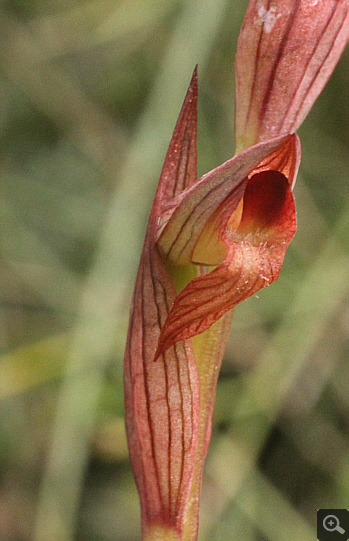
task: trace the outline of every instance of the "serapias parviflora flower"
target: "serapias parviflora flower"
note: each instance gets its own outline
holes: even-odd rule
[[[277,279],[288,246],[296,230],[296,215],[292,191],[300,162],[300,142],[295,133],[331,74],[348,39],[348,0],[253,0],[249,4],[239,37],[236,58],[236,129],[237,155],[197,180],[196,136],[197,132],[197,75],[195,71],[170,143],[151,211],[134,292],[125,357],[125,395],[126,423],[130,455],[141,503],[143,540],[195,540],[197,534],[200,487],[204,460],[209,442],[216,381],[227,338],[232,309],[240,302]]]

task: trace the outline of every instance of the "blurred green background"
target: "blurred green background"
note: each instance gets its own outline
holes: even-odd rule
[[[234,83],[233,62],[238,32],[248,1],[233,0],[1,0],[0,5],[0,86],[1,264],[0,453],[0,541],[135,541],[140,539],[138,500],[128,460],[123,423],[122,363],[130,299],[148,214],[167,147],[194,65],[199,63],[199,175],[218,165],[233,155]],[[349,157],[348,153],[349,85],[348,50],[300,131],[304,158],[295,190],[299,225],[278,281],[237,308],[219,382],[212,438],[205,471],[199,540],[280,541],[313,541],[316,537],[316,510],[320,507],[349,507]]]

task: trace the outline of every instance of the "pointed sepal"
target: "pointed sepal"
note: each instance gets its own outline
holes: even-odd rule
[[[173,134],[150,215],[133,297],[124,364],[125,416],[130,457],[140,498],[144,538],[156,527],[174,532],[175,538],[180,538],[194,470],[199,414],[199,383],[196,364],[191,343],[179,343],[168,349],[157,363],[152,362],[160,333],[175,299],[177,292],[165,263],[156,246],[158,222],[167,205],[176,195],[196,181],[196,120],[197,76],[195,71]]]
[[[239,37],[235,63],[236,79],[236,136],[238,151],[262,141],[296,131],[302,122],[329,78],[348,40],[349,28],[348,0],[254,0],[249,3]]]

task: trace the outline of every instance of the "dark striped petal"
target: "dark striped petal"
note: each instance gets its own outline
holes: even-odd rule
[[[238,151],[260,142],[296,131],[304,119],[329,78],[347,42],[349,33],[348,0],[253,0],[249,4],[239,37],[235,64],[236,76],[236,135]]]

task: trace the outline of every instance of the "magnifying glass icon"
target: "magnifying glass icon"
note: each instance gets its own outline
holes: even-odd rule
[[[323,526],[327,531],[332,532],[336,531],[344,535],[345,531],[340,525],[339,520],[335,515],[328,515],[324,518],[323,522]]]

